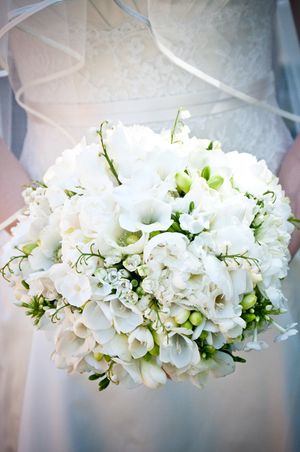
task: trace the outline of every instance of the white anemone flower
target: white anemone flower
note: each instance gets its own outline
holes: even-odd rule
[[[139,327],[130,334],[128,339],[129,349],[132,355],[135,359],[141,358],[143,356],[154,347],[154,342],[153,337],[149,329],[143,327]]]
[[[119,220],[121,227],[129,231],[135,232],[137,231],[150,232],[158,230],[167,230],[172,223],[171,214],[172,210],[170,205],[154,198],[148,198],[131,205],[130,210],[124,210],[121,214]]]

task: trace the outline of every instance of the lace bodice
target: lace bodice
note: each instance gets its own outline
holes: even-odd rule
[[[110,0],[87,2],[87,20],[75,20],[69,24],[70,41],[78,35],[84,39],[81,50],[85,62],[78,69],[46,83],[30,85],[29,81],[46,74],[53,73],[53,68],[62,66],[65,55],[50,48],[32,33],[29,24],[21,24],[12,42],[12,49],[21,84],[25,86],[24,101],[56,122],[77,140],[87,125],[93,126],[110,114],[112,105],[115,111],[113,119],[117,119],[120,110],[120,119],[126,122],[127,116],[137,101],[144,104],[144,110],[150,109],[146,120],[142,120],[138,108],[127,122],[145,122],[157,129],[171,123],[178,107],[183,104],[187,109],[194,98],[197,104],[210,102],[210,106],[198,114],[196,109],[189,123],[194,134],[221,140],[225,148],[251,152],[268,161],[273,170],[277,170],[281,159],[290,141],[289,135],[281,119],[271,114],[240,102],[227,105],[221,112],[212,114],[212,106],[218,102],[219,92],[169,61],[158,49],[146,25],[127,15]],[[267,80],[267,87],[261,95],[270,103],[276,103],[272,75],[272,25],[275,0],[220,0],[220,4],[227,3],[221,8],[212,9],[210,1],[198,0],[203,6],[201,16],[190,20],[188,28],[184,26],[184,17],[178,26],[172,50],[182,58],[228,84],[247,92],[254,83],[261,80]],[[27,137],[22,159],[33,176],[39,175],[68,144],[68,140],[56,129],[30,115]],[[146,1],[129,2],[133,8],[147,14]],[[155,113],[168,105],[168,112],[161,117]],[[52,145],[45,143],[45,135],[51,131]],[[92,117],[86,110],[94,105]],[[71,109],[60,112],[60,105]]]

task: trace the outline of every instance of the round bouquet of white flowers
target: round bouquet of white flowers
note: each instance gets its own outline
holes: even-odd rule
[[[157,133],[146,127],[102,124],[99,130],[91,130],[74,149],[66,150],[47,171],[42,182],[35,182],[23,192],[26,206],[5,250],[5,263],[0,272],[14,285],[16,300],[32,318],[39,329],[46,330],[53,340],[53,359],[56,365],[71,372],[88,373],[90,380],[97,380],[101,391],[110,384],[128,381],[154,388],[166,383],[167,377],[175,381],[189,380],[200,387],[210,375],[217,377],[226,375],[234,371],[235,361],[245,361],[235,354],[239,351],[265,348],[265,342],[258,339],[258,334],[273,324],[279,331],[275,341],[296,333],[295,324],[283,329],[273,318],[284,311],[284,299],[281,289],[281,281],[287,274],[289,256],[288,245],[293,227],[290,206],[277,179],[268,169],[264,161],[257,161],[253,155],[235,152],[223,153],[218,142],[190,137],[179,110],[172,129]]]

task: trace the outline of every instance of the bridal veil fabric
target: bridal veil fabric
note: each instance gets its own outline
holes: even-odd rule
[[[134,17],[111,0],[47,0],[41,1],[3,0],[0,7],[0,65],[8,74],[17,102],[27,111],[28,125],[21,161],[33,178],[39,178],[64,148],[72,146],[90,126],[107,119],[146,124],[156,129],[170,125],[179,106],[189,109],[192,115],[189,125],[195,135],[222,140],[225,150],[240,149],[266,159],[272,170],[277,171],[283,156],[291,142],[291,136],[279,115],[234,96],[237,91],[277,109],[272,61],[273,22],[276,2],[272,0],[214,0],[184,1],[155,0],[129,1],[125,3],[140,16]],[[22,424],[18,450],[28,452],[62,450],[67,451],[144,451],[179,450],[198,451],[200,443],[206,451],[260,450],[262,443],[267,450],[287,451],[289,446],[283,359],[278,349],[249,358],[249,363],[226,382],[221,381],[202,392],[183,385],[179,388],[171,383],[164,389],[155,393],[142,388],[132,391],[117,390],[114,395],[109,391],[98,396],[94,386],[56,370],[49,357],[51,350],[45,338],[37,332],[34,336],[29,354],[30,335],[27,323],[14,321],[17,309],[12,306],[12,296],[3,286],[1,315],[3,338],[14,344],[6,360],[0,360],[6,383],[13,374],[15,379],[10,388],[16,398],[0,393],[8,414],[4,427],[7,450],[16,448],[17,424]],[[217,86],[180,66],[182,61],[222,84]],[[10,427],[9,418],[17,419],[13,431]],[[141,16],[150,19],[151,29]],[[225,91],[223,84],[232,88],[233,92]]]

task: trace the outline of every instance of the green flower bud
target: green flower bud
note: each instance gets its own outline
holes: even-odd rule
[[[210,168],[209,166],[205,166],[202,170],[200,174],[204,179],[208,181],[210,178],[210,172],[211,174]]]
[[[205,340],[207,338],[208,334],[208,332],[206,331],[202,331],[201,336],[200,334],[200,339]]]
[[[33,250],[40,245],[39,244],[38,242],[34,242],[36,243],[31,243],[27,244],[22,247],[22,251],[25,253],[23,254],[30,255]]]
[[[139,283],[136,279],[132,279],[134,280],[131,280],[132,287],[134,288],[138,287]]]
[[[139,297],[142,297],[145,293],[145,292],[141,286],[139,286],[138,288],[137,286],[136,292]]]
[[[244,296],[242,300],[241,304],[244,310],[247,310],[251,308],[256,304],[257,298],[257,297],[254,292],[253,292]]]
[[[210,177],[208,181],[208,183],[209,187],[216,190],[220,188],[222,185],[224,181],[224,179],[223,177],[218,175],[213,175],[215,176]]]
[[[195,312],[192,312],[189,318],[189,322],[190,321],[192,325],[197,326],[198,326],[202,323],[203,317],[201,313],[197,311],[193,311]]]
[[[93,355],[96,361],[101,361],[103,359],[104,355],[102,353],[98,352],[94,352],[94,353]]]
[[[181,171],[177,173],[176,172],[175,179],[178,191],[181,191],[185,193],[188,193],[190,189],[192,184],[192,180],[190,176],[184,171]]]
[[[254,314],[247,314],[243,316],[244,320],[248,323],[253,322],[251,321],[256,320],[256,315]]]
[[[190,321],[187,321],[181,325],[183,328],[189,329],[193,329],[193,326]]]
[[[28,283],[24,280],[22,280],[21,283],[26,290],[29,290],[30,287]]]
[[[154,346],[149,352],[152,356],[157,356],[159,355],[159,351],[160,351],[159,347],[156,343]]]
[[[205,345],[204,350],[205,353],[208,354],[214,354],[216,350],[215,347],[214,347],[211,345]]]

